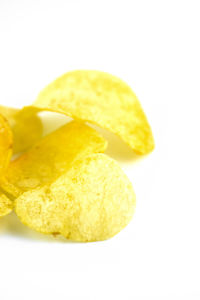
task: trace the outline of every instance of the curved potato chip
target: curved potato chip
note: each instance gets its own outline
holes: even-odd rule
[[[15,207],[16,213],[24,224],[39,232],[47,234],[51,234],[59,233],[71,240],[85,242],[103,240],[107,239],[113,236],[123,229],[130,221],[135,209],[135,195],[131,183],[119,166],[114,160],[103,154],[93,154],[82,160],[77,161],[70,170],[60,177],[54,183],[25,193],[15,200]]]
[[[113,132],[123,139],[137,154],[144,154],[153,150],[154,146],[154,141],[151,129],[146,117],[143,111],[139,101],[136,96],[128,85],[120,79],[110,74],[98,71],[92,71],[81,70],[77,71],[68,72],[47,86],[39,95],[33,106],[43,110],[53,111],[65,114],[75,119],[79,119],[93,123]]]
[[[10,161],[12,154],[12,150],[13,138],[12,133],[7,121],[0,115],[0,174],[1,180],[3,176],[4,176]],[[4,216],[11,212],[13,207],[13,202],[9,199],[7,197],[0,189],[0,217]]]
[[[34,143],[40,139],[42,135],[42,123],[39,118],[36,114],[38,111],[36,108],[32,107],[24,107],[22,110],[9,107],[1,106],[0,104],[0,112],[8,121],[10,126],[11,126],[13,132],[14,146],[14,150],[13,148],[14,153],[22,152],[26,150],[31,147]]]
[[[2,193],[1,192],[0,190],[0,217],[4,216],[8,214],[12,211],[13,207],[13,201],[11,201],[11,200],[7,198],[7,196]]]
[[[1,184],[2,188],[8,193],[15,197],[19,196],[22,193],[29,190],[50,182],[54,180],[69,168],[75,160],[92,153],[103,152],[107,146],[107,142],[93,129],[83,123],[72,121],[40,140],[35,146],[11,163],[7,171],[7,173]]]
[[[4,174],[5,169],[6,170],[10,161],[12,155],[12,151],[13,139],[12,133],[7,121],[0,115],[0,176],[1,178]]]

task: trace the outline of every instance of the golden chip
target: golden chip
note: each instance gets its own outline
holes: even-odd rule
[[[144,154],[153,150],[154,146],[154,141],[151,129],[138,99],[129,86],[120,79],[107,73],[96,71],[79,70],[67,73],[48,85],[39,95],[34,104],[34,106],[42,110],[47,110],[65,114],[75,119],[78,119],[96,124],[116,134],[120,137],[138,154]]]
[[[0,217],[4,216],[8,214],[12,211],[13,207],[13,202],[9,199],[8,199],[6,195],[4,195],[0,190]]]
[[[39,232],[47,234],[55,234],[59,233],[71,240],[84,242],[104,240],[113,236],[123,229],[130,221],[135,209],[135,196],[132,185],[127,177],[116,162],[104,154],[93,154],[84,159],[76,161],[74,165],[63,175],[50,185],[47,185],[25,193],[15,200],[15,207],[16,213],[24,224]]]
[[[42,135],[42,123],[39,118],[36,114],[38,110],[36,108],[32,107],[25,107],[21,110],[13,108],[2,106],[0,106],[0,112],[8,121],[13,131],[14,147],[13,151],[16,153],[24,151],[31,147],[34,143],[40,139]]]
[[[7,121],[0,115],[0,175],[1,179],[2,179],[9,164],[12,155],[12,151],[13,139],[12,133]],[[7,198],[7,197],[0,189],[0,217],[4,216],[11,212],[13,204],[11,200]]]
[[[4,174],[4,172],[7,168],[10,161],[12,155],[12,151],[13,139],[12,133],[7,121],[0,115],[0,176],[1,178]]]
[[[2,188],[8,193],[15,197],[19,196],[21,193],[45,184],[54,180],[68,169],[69,169],[75,160],[91,153],[103,152],[105,150],[107,143],[95,130],[80,122],[72,121],[42,139],[30,150],[22,155],[10,164],[3,182],[2,183]]]

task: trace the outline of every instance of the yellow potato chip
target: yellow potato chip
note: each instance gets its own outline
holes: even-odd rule
[[[1,184],[3,189],[8,193],[15,197],[19,196],[21,193],[53,181],[70,167],[76,159],[79,159],[84,156],[93,153],[103,152],[107,145],[106,141],[93,129],[83,123],[72,121],[40,140],[35,146],[11,163]]]
[[[13,202],[5,195],[0,191],[0,217],[4,216],[8,214],[12,211],[13,207]]]
[[[93,123],[113,132],[123,139],[137,154],[144,154],[153,150],[154,146],[154,141],[151,129],[143,110],[136,96],[128,85],[120,79],[107,73],[96,71],[79,70],[67,73],[48,85],[39,95],[34,104],[34,106],[42,110],[47,110],[65,114],[75,119],[79,119]]]
[[[13,139],[12,133],[7,121],[0,115],[0,179],[2,179],[6,171],[10,161],[12,155],[12,151]],[[7,196],[0,190],[0,217],[4,216],[11,212],[12,210],[13,204],[11,200],[7,198]]]
[[[103,240],[107,239],[113,236],[123,229],[130,221],[135,209],[135,196],[132,185],[117,163],[114,160],[103,154],[92,154],[82,160],[78,160],[67,172],[51,184],[26,192],[15,200],[15,207],[16,213],[24,224],[39,232],[47,234],[55,234],[59,233],[71,240],[85,242]]]
[[[0,115],[0,177],[2,177],[3,176],[5,171],[7,168],[11,158],[12,154],[13,138],[12,133],[7,121]]]
[[[0,112],[8,121],[13,131],[14,147],[13,151],[16,153],[24,151],[31,147],[34,143],[40,139],[42,135],[42,123],[36,113],[37,113],[37,109],[33,107],[25,107],[21,110],[9,107],[1,106],[0,107]]]

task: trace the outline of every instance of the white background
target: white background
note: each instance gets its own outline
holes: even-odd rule
[[[38,234],[26,228],[17,220],[14,214],[0,220],[0,299],[62,299],[200,299],[200,196],[199,189],[200,149],[199,145],[200,57],[200,16],[199,1],[162,1],[134,1],[100,0],[44,1],[0,0],[0,104],[21,107],[32,102],[41,88],[61,74],[74,69],[94,69],[107,71],[120,77],[129,83],[139,98],[149,119],[155,136],[156,148],[152,154],[139,159],[120,141],[109,135],[109,146],[108,153],[120,163],[132,181],[137,197],[137,210],[131,223],[117,236],[105,242],[83,244],[67,242]]]

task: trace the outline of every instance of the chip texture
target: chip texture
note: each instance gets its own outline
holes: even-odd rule
[[[12,133],[10,127],[8,123],[4,118],[4,117],[0,115],[0,177],[2,177],[3,176],[5,171],[7,168],[11,158],[12,154],[13,138]]]
[[[28,151],[11,163],[2,182],[2,188],[8,193],[15,197],[19,196],[21,193],[53,181],[64,172],[71,167],[74,161],[91,153],[103,152],[107,146],[107,142],[92,128],[80,122],[72,121],[42,139]]]
[[[4,216],[8,214],[12,211],[13,207],[13,202],[9,199],[8,199],[6,195],[4,195],[0,190],[0,217]]]
[[[1,106],[0,104],[0,112],[8,121],[10,126],[11,126],[13,133],[14,144],[13,147],[14,147],[13,152],[16,153],[25,151],[41,138],[43,130],[42,127],[42,123],[38,116],[37,115],[38,110],[36,108],[28,106],[23,108],[22,110],[9,107]]]
[[[71,240],[84,242],[104,240],[113,236],[123,229],[130,221],[135,209],[135,196],[132,185],[117,163],[114,160],[103,154],[92,154],[82,160],[78,160],[67,172],[51,184],[25,193],[15,200],[15,207],[16,213],[24,224],[41,233],[50,234],[59,233]]]
[[[154,146],[154,141],[151,129],[138,99],[129,86],[119,78],[104,72],[96,71],[79,70],[77,71],[68,72],[47,86],[39,95],[34,104],[38,109],[53,111],[65,114],[73,118],[93,123],[113,132],[123,139],[137,154],[145,154],[153,150]]]

